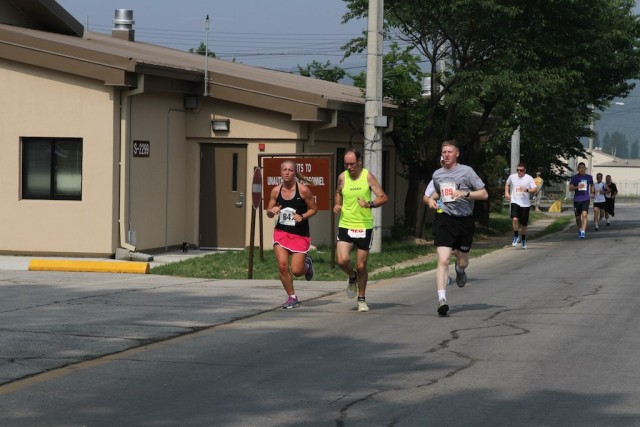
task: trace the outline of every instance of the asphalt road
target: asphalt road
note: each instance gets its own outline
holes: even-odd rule
[[[283,297],[279,281],[210,281],[161,277],[0,271],[0,414],[1,426],[640,426],[640,310],[639,263],[640,205],[619,206],[613,224],[578,241],[575,228],[540,240],[530,240],[528,250],[509,248],[471,261],[466,288],[449,287],[450,317],[437,317],[434,272],[371,284],[367,294],[370,313],[355,312],[355,301],[346,299],[341,282],[295,282],[304,304],[293,310],[273,309]]]

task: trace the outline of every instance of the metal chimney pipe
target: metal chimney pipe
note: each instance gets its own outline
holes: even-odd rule
[[[134,41],[135,32],[132,25],[136,22],[133,19],[133,10],[125,9],[116,9],[115,12],[114,23],[114,27],[112,30],[112,35],[113,37],[130,41]]]

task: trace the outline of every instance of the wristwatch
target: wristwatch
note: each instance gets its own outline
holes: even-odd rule
[[[470,196],[470,191],[467,191],[466,196],[468,199]]]
[[[369,208],[372,209],[375,207],[374,204],[374,202],[373,201],[369,201]]]

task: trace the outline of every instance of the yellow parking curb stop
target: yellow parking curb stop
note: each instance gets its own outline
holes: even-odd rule
[[[94,261],[72,260],[60,260],[38,259],[31,259],[29,265],[29,271],[58,271],[81,272],[127,273],[148,274],[150,271],[150,266],[148,262],[112,261]]]

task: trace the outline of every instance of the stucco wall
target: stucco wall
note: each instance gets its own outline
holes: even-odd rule
[[[117,169],[116,152],[116,128],[113,118],[117,110],[112,89],[92,80],[75,77],[0,60],[0,91],[3,101],[0,105],[0,142],[2,149],[0,160],[0,221],[3,230],[0,242],[0,251],[14,253],[71,253],[102,254],[111,253],[116,232],[111,219],[117,208],[113,185]],[[83,176],[81,201],[21,200],[21,137],[71,137],[83,139]]]
[[[196,109],[185,109],[184,96],[179,93],[170,94],[145,91],[143,87],[126,97],[127,90],[109,87],[95,81],[0,60],[0,89],[4,102],[0,104],[0,142],[3,154],[0,158],[0,220],[3,225],[0,253],[110,255],[119,245],[120,194],[122,189],[125,236],[135,235],[133,243],[137,250],[161,249],[178,246],[185,241],[195,244],[199,241],[200,144],[238,144],[247,147],[245,238],[246,246],[250,244],[252,178],[259,154],[278,153],[336,153],[338,148],[347,148],[350,143],[361,146],[361,135],[346,121],[339,122],[337,127],[313,131],[313,125],[293,121],[289,115],[202,97]],[[20,137],[73,137],[83,139],[82,201],[21,200]],[[392,201],[381,209],[383,230],[389,230],[402,208],[404,193],[400,199],[392,145],[387,142],[385,150],[391,153],[387,189]],[[313,245],[328,245],[332,240],[331,212],[323,211],[311,220]],[[150,157],[133,157],[130,141],[149,141]],[[231,132],[217,133],[211,130],[212,118],[229,118]],[[120,179],[120,138],[127,141],[123,186]],[[264,243],[270,248],[273,224],[264,214]],[[335,159],[340,166],[342,159]]]
[[[182,95],[170,95],[146,92],[131,97],[131,141],[147,141],[150,145],[149,157],[133,157],[131,147],[127,149],[129,179],[127,193],[128,219],[127,230],[135,231],[135,246],[139,249],[158,249],[177,245],[186,240],[188,233],[188,193],[193,190],[189,187],[188,145],[186,136],[186,117],[189,113],[184,108]]]

